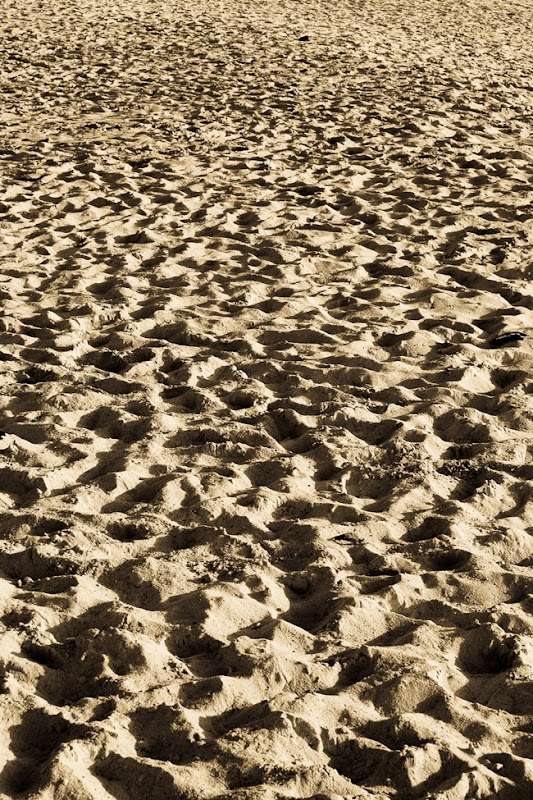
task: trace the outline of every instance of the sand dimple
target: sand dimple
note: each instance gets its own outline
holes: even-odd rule
[[[5,1],[0,24],[4,78],[0,156],[0,581],[1,795],[36,800],[169,800],[524,799],[533,795],[533,516],[530,455],[533,450],[531,183],[533,175],[531,4],[418,2],[217,3],[157,0]]]

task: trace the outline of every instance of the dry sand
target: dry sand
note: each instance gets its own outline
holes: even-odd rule
[[[0,565],[0,796],[48,800],[241,800],[377,798],[460,800],[533,798],[533,130],[533,4],[451,0],[339,1],[245,0],[2,0],[0,364],[1,368]]]

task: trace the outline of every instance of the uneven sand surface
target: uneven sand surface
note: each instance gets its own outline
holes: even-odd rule
[[[52,800],[271,800],[282,799],[527,800],[533,793],[533,2],[434,0],[268,0],[4,0],[0,17],[2,74],[0,149],[0,428],[0,797]]]

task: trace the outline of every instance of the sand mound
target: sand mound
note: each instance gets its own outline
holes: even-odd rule
[[[532,102],[531,3],[353,2],[188,2],[184,0],[5,0],[1,23],[4,79],[0,145],[0,368],[0,632],[1,796],[37,800],[321,800],[523,799],[533,797],[533,477]]]

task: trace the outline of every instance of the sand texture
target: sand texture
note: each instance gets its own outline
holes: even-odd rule
[[[0,797],[37,800],[528,800],[533,790],[533,2],[487,0],[3,0],[0,16],[1,99],[0,123]]]

